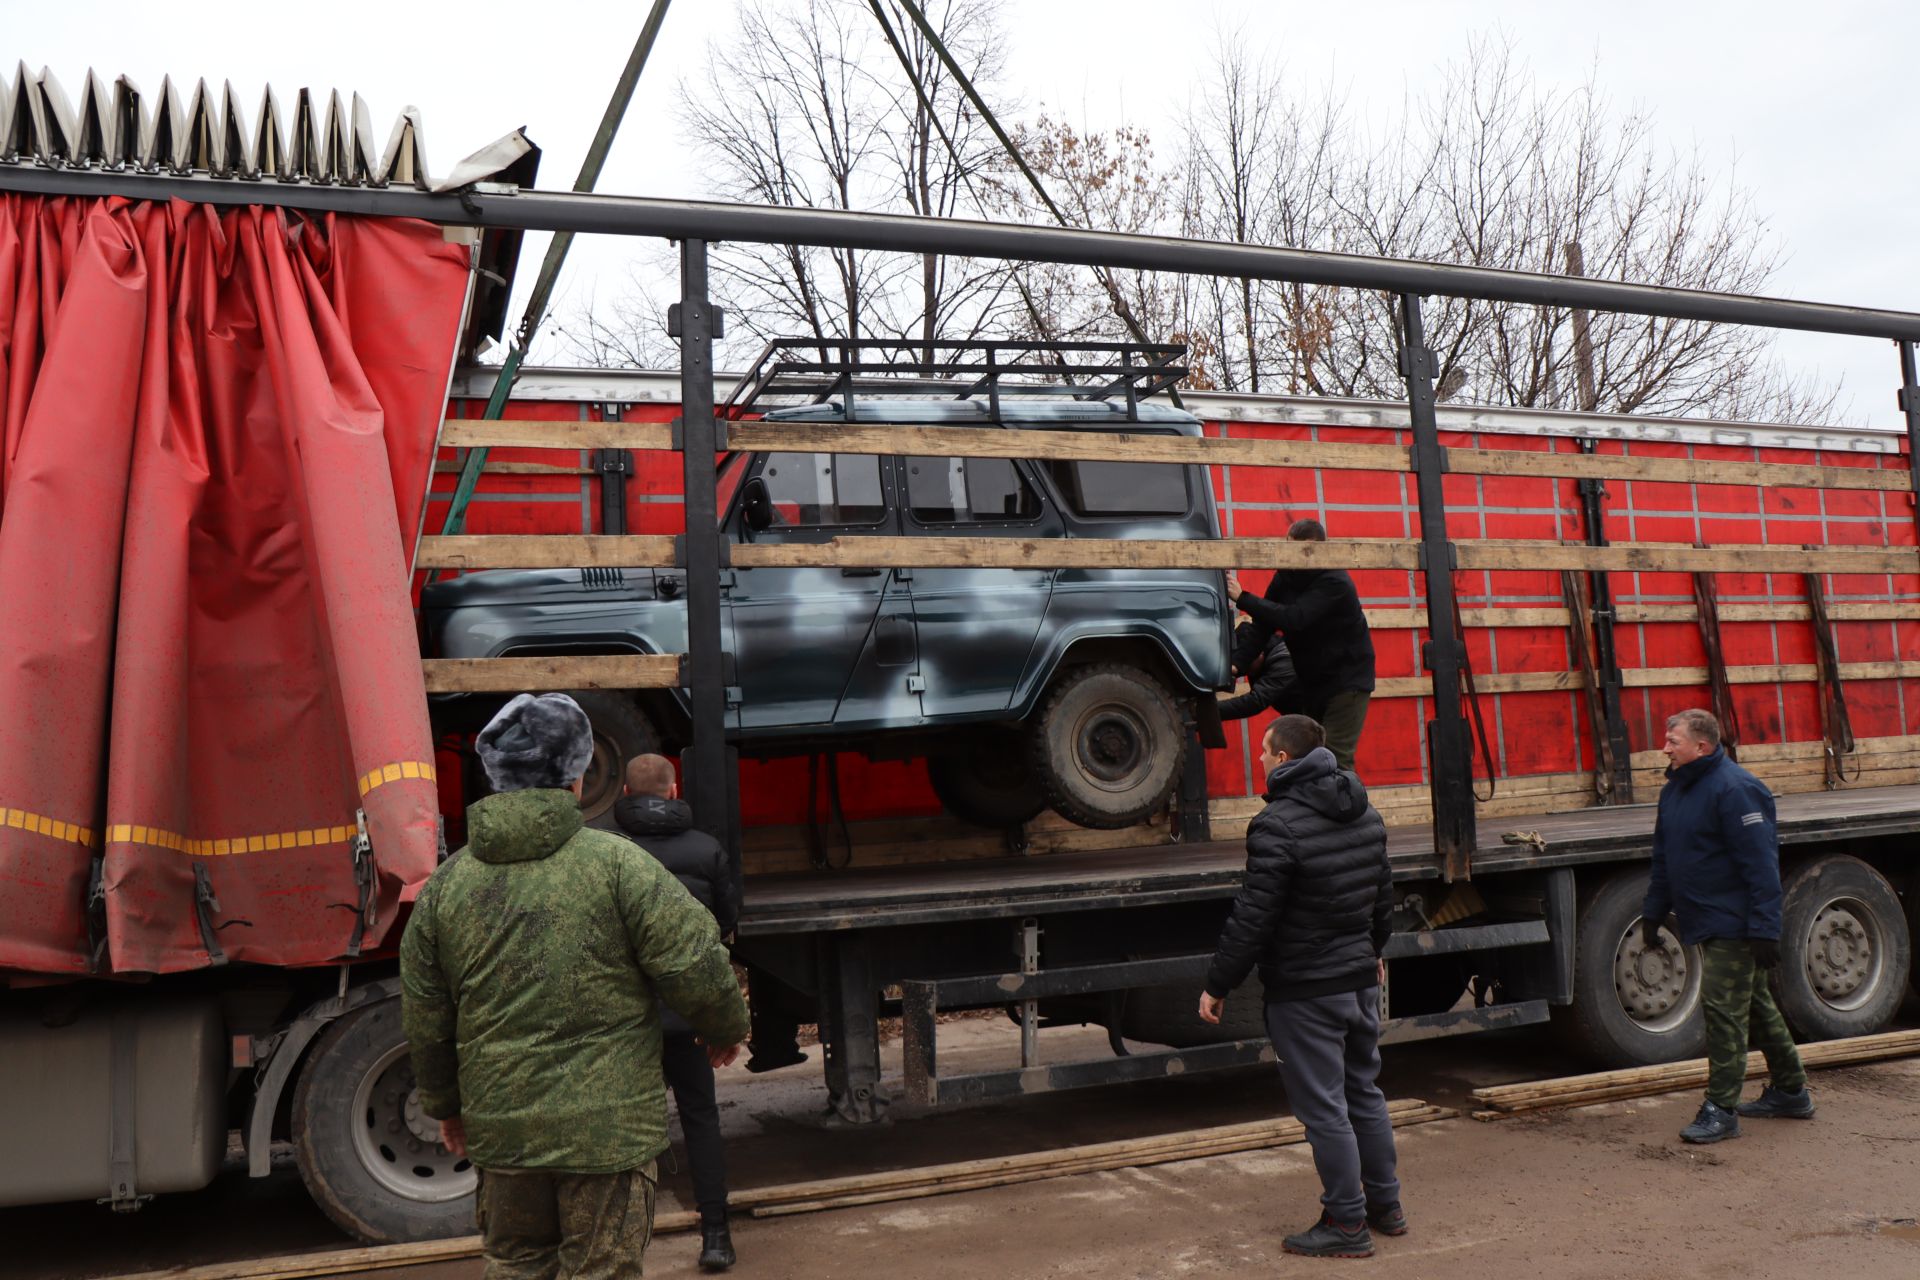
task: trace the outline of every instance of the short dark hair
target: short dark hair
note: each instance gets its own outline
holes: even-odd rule
[[[1317,519],[1306,518],[1295,521],[1289,528],[1288,539],[1296,541],[1327,541],[1327,534],[1324,525]]]
[[[627,763],[624,780],[627,790],[635,796],[665,797],[675,782],[675,772],[671,761],[658,754],[641,754]]]
[[[1716,717],[1707,710],[1695,708],[1683,710],[1668,718],[1665,726],[1670,730],[1676,727],[1682,727],[1688,735],[1710,747],[1718,747],[1722,740],[1722,729]]]
[[[1308,716],[1297,714],[1287,714],[1279,717],[1269,726],[1263,738],[1263,747],[1272,752],[1283,752],[1291,759],[1297,759],[1317,748],[1325,745],[1325,731],[1320,723]]]

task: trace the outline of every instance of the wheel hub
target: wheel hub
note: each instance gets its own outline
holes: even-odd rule
[[[1697,993],[1698,974],[1685,949],[1666,937],[1658,947],[1646,947],[1637,921],[1625,933],[1616,948],[1614,967],[1615,986],[1622,1009],[1636,1022],[1654,1031],[1670,1030],[1688,1016]]]
[[[1118,789],[1132,783],[1147,764],[1145,746],[1148,736],[1144,725],[1124,707],[1109,706],[1096,709],[1083,723],[1078,742],[1077,756],[1082,769],[1088,777],[1097,783]]]
[[[402,1043],[383,1056],[364,1076],[356,1090],[353,1109],[345,1119],[352,1127],[353,1151],[372,1178],[393,1194],[416,1202],[441,1203],[473,1193],[478,1180],[473,1165],[464,1157],[454,1155],[440,1143],[438,1123],[422,1111],[406,1043]]]
[[[1833,903],[1818,912],[1811,927],[1805,952],[1805,965],[1809,980],[1822,998],[1831,1003],[1843,1002],[1856,995],[1868,981],[1874,969],[1875,949],[1871,930],[1845,903]]]

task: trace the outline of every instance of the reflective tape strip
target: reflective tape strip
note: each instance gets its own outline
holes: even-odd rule
[[[96,834],[91,828],[22,809],[0,806],[0,827],[24,830],[58,840],[92,848],[97,845]]]
[[[437,781],[437,776],[433,762],[404,761],[385,765],[370,771],[358,780],[359,794],[363,797],[381,785],[402,780],[418,780]]]
[[[267,834],[222,838],[192,838],[179,833],[136,824],[112,824],[106,831],[108,843],[146,845],[196,857],[224,856],[347,843],[355,837],[358,827],[352,824]]]

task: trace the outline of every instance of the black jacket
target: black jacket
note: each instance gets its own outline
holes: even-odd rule
[[[687,802],[648,796],[624,796],[617,802],[614,816],[621,830],[661,862],[716,919],[723,937],[732,935],[737,928],[739,909],[725,851],[710,835],[692,829],[692,812]]]
[[[1285,640],[1278,632],[1265,636],[1262,650],[1262,632],[1253,622],[1242,622],[1235,630],[1233,661],[1235,669],[1250,676],[1248,692],[1219,701],[1219,713],[1223,721],[1245,718],[1271,707],[1284,712],[1291,711],[1299,700],[1295,671]]]
[[[1246,878],[1234,901],[1206,979],[1205,990],[1222,999],[1240,985],[1257,962],[1268,1001],[1281,1001],[1367,989],[1377,983],[1377,962],[1391,930],[1392,891],[1383,818],[1367,802],[1365,788],[1354,774],[1338,770],[1331,752],[1322,747],[1275,770],[1269,778],[1266,808],[1249,824]]]
[[[1335,569],[1279,570],[1273,577],[1263,598],[1243,591],[1235,604],[1259,626],[1262,635],[1276,631],[1285,635],[1299,683],[1310,703],[1302,709],[1309,714],[1323,713],[1326,700],[1341,692],[1374,690],[1375,684],[1375,656],[1368,627],[1353,580],[1346,571]]]

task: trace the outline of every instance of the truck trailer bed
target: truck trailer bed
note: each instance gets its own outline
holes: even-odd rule
[[[1224,897],[1235,889],[1244,863],[1244,843],[1234,840],[855,870],[751,877],[747,882],[740,933],[760,936],[908,925],[1111,907],[1136,906]],[[1594,860],[1645,857],[1650,853],[1656,806],[1636,804],[1485,820],[1473,866],[1483,872],[1549,868]],[[1778,796],[1778,834],[1783,844],[1815,841],[1846,833],[1867,837],[1920,832],[1920,784]],[[1389,852],[1398,880],[1438,878],[1430,825],[1420,824],[1389,829]],[[1502,841],[1505,832],[1538,832],[1546,848]]]

